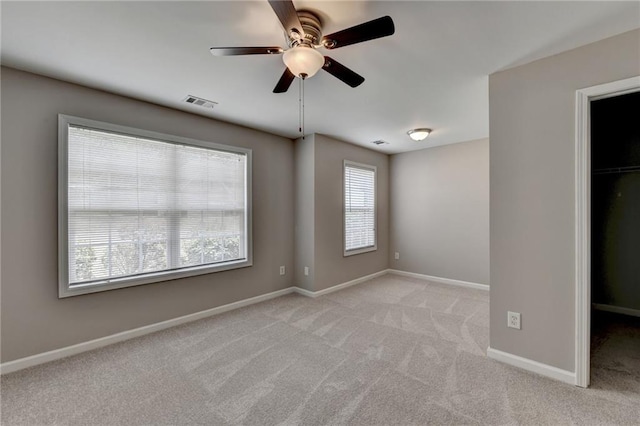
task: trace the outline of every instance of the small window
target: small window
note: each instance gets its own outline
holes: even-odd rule
[[[344,256],[347,256],[377,250],[376,227],[376,167],[344,160]]]
[[[68,116],[59,115],[59,296],[63,297],[167,280],[248,266],[252,263],[251,232],[251,150],[167,135]]]

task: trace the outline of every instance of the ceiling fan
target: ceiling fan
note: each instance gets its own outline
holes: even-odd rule
[[[323,56],[317,49],[322,47],[330,50],[394,34],[395,29],[393,21],[388,15],[327,35],[323,36],[321,22],[317,15],[309,11],[296,10],[291,0],[268,0],[269,3],[285,30],[288,45],[286,49],[279,46],[259,47],[211,47],[210,52],[216,56],[225,56],[267,54],[283,54],[283,61],[287,67],[273,90],[274,93],[282,93],[287,91],[296,76],[302,79],[311,78],[318,70],[323,69],[335,77],[352,87],[356,87],[364,82],[364,78],[355,72],[327,56]]]

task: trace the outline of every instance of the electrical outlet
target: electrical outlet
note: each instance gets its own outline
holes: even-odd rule
[[[508,321],[507,326],[510,328],[519,329],[517,330],[521,329],[521,315],[520,313],[508,311]]]
[[[399,252],[395,252],[395,257],[394,255],[395,260],[399,260],[400,259],[400,255]]]
[[[280,275],[285,275],[285,266],[280,266]]]
[[[305,266],[304,269],[304,275],[307,276],[309,275],[309,267]]]

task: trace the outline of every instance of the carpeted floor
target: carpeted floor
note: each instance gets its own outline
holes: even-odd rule
[[[492,424],[640,424],[640,400],[637,377],[629,379],[629,386],[615,391],[615,381],[600,380],[598,374],[591,389],[584,390],[506,366],[487,358],[489,301],[488,292],[442,285],[390,275],[312,300],[294,294],[59,361],[2,376],[2,424],[156,425],[167,424],[329,425]]]
[[[592,386],[601,389],[614,390],[619,394],[637,398],[636,404],[640,405],[640,353],[640,318],[601,311],[593,310],[592,314],[591,377]],[[637,420],[637,424],[640,424],[640,415]]]

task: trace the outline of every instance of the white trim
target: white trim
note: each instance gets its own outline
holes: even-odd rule
[[[605,304],[601,304],[593,303],[593,309],[609,312],[627,315],[636,317],[640,317],[640,310],[637,309],[621,307],[612,305]]]
[[[314,298],[338,291],[370,280],[388,274],[393,274],[423,279],[430,281],[459,286],[484,290],[489,290],[489,286],[485,285],[444,278],[435,277],[396,270],[385,269],[381,271],[346,282],[318,291],[311,291],[295,286],[231,303],[180,317],[141,327],[66,347],[15,360],[0,364],[0,374],[6,374],[78,354],[176,326],[212,316],[292,293],[297,293],[304,296]]]
[[[590,101],[640,90],[640,76],[582,89],[576,91],[575,166],[575,268],[576,283],[575,318],[575,352],[576,386],[586,387],[589,385],[590,369],[590,319],[591,297],[590,272],[591,265],[590,250],[590,187]]]
[[[295,287],[289,287],[284,289],[235,302],[210,309],[122,332],[100,338],[31,356],[0,364],[0,374],[5,374],[53,361],[127,340],[145,335],[179,325],[198,320],[243,307],[268,300],[295,292]]]
[[[551,378],[555,379],[568,384],[575,385],[576,383],[576,374],[572,372],[538,362],[489,347],[487,350],[487,356],[492,359],[532,372]]]
[[[378,272],[365,276],[343,283],[321,290],[315,292],[298,287],[293,287],[293,291],[302,295],[309,297],[314,298],[341,290],[351,286],[353,286],[378,277],[388,274],[390,270],[383,270]]]
[[[575,317],[576,327],[575,350],[576,385],[583,387],[589,386],[590,376],[590,303],[591,296],[590,273],[590,181],[589,100],[588,95],[577,90],[576,95],[576,104],[575,185],[575,229],[576,239],[575,244],[576,258],[575,262],[576,286]]]
[[[141,327],[73,345],[23,358],[0,364],[0,374],[5,374],[75,355],[109,345],[145,335],[226,312],[295,292],[304,296],[313,298],[337,291],[387,274],[389,270],[383,270],[378,272],[365,276],[315,292],[293,286],[280,290],[231,303],[180,317]]]
[[[490,287],[489,285],[452,279],[433,276],[409,272],[391,269],[388,269],[389,273],[398,275],[403,276],[421,279],[423,280],[463,287],[477,289],[486,291],[490,291]]]

